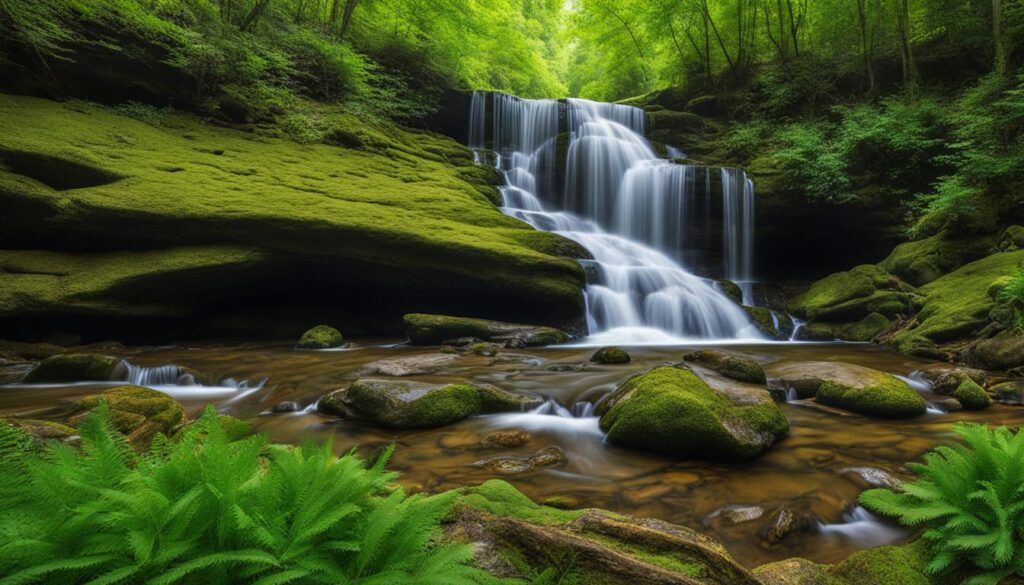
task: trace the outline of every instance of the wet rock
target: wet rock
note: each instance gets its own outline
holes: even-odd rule
[[[931,402],[932,405],[943,412],[956,412],[964,409],[960,402],[954,398],[939,398]]]
[[[789,430],[788,422],[766,388],[723,380],[713,380],[714,386],[688,368],[663,366],[631,378],[622,384],[599,405],[600,427],[607,435],[608,441],[618,445],[652,451],[676,457],[722,460],[742,460],[756,456],[768,449]]]
[[[477,414],[525,410],[538,405],[542,402],[538,397],[513,393],[485,384],[459,383],[443,385],[416,382],[365,379],[355,381],[346,389],[335,391],[323,397],[318,404],[318,410],[322,413],[371,423],[390,428],[419,428],[434,427],[452,423]]]
[[[0,419],[0,423],[5,422],[27,433],[39,447],[50,441],[55,441],[74,444],[78,443],[80,438],[77,430],[69,426],[55,421],[31,419],[8,418],[10,419]]]
[[[480,445],[486,448],[516,448],[525,445],[530,442],[532,437],[527,431],[515,429],[511,430],[496,431],[487,435],[480,441]]]
[[[457,348],[465,347],[482,341],[481,339],[474,337],[459,337],[457,338],[449,339],[442,341],[441,345]]]
[[[1014,380],[993,385],[989,389],[995,402],[1008,405],[1020,405],[1024,404],[1024,380]]]
[[[758,532],[759,538],[765,543],[769,545],[777,544],[791,534],[796,533],[813,531],[817,525],[816,519],[806,514],[794,511],[784,507],[780,507],[772,512],[768,519],[761,527]]]
[[[301,407],[297,402],[291,401],[284,401],[277,404],[272,407],[271,412],[276,413],[288,413],[297,412],[303,409]]]
[[[764,515],[765,511],[761,506],[728,505],[714,511],[705,518],[702,522],[705,526],[710,526],[715,523],[722,522],[735,525],[756,520],[760,518]]]
[[[434,373],[458,360],[458,355],[437,353],[384,359],[369,363],[361,369],[361,374],[369,376],[376,375],[399,377],[428,374]]]
[[[561,363],[559,364],[555,364],[549,365],[546,369],[553,372],[573,372],[584,371],[589,367],[588,364],[582,363],[575,364]]]
[[[341,332],[334,328],[326,325],[318,325],[306,331],[300,338],[295,347],[301,349],[328,349],[342,346],[345,342]]]
[[[982,410],[989,407],[992,403],[992,400],[982,387],[970,379],[964,379],[955,391],[953,395],[960,403],[965,410]]]
[[[770,374],[784,386],[794,388],[800,397],[814,396],[815,401],[825,405],[879,418],[906,418],[924,414],[926,407],[924,399],[905,382],[882,372],[861,366],[832,362],[800,362],[776,365],[769,368]]]
[[[76,427],[92,414],[101,401],[105,401],[109,406],[112,422],[117,429],[126,435],[130,443],[138,449],[146,449],[158,432],[170,436],[177,427],[187,422],[186,414],[181,405],[168,395],[152,389],[136,386],[119,386],[98,394],[85,397],[73,404],[65,420],[66,425]]]
[[[794,324],[791,317],[787,313],[781,312],[775,312],[765,307],[752,306],[742,305],[741,307],[749,316],[754,324],[765,337],[776,340],[789,340],[794,330]]]
[[[631,357],[629,353],[618,347],[611,346],[609,347],[603,347],[599,349],[591,356],[590,361],[599,364],[623,364],[631,362]]]
[[[762,565],[753,569],[754,576],[758,578],[763,585],[822,585],[829,582],[827,571],[828,566],[819,564],[802,558],[791,558]]]
[[[5,340],[0,340],[0,358],[13,362],[36,361],[60,354],[65,353],[66,349],[56,344],[48,343],[28,343]]]
[[[974,367],[989,370],[1007,370],[1024,365],[1024,337],[1011,335],[1001,335],[996,337],[973,342],[964,352],[961,358],[964,362]]]
[[[717,289],[737,304],[742,304],[743,300],[743,296],[741,288],[735,282],[725,279],[716,280]]]
[[[480,467],[500,474],[517,474],[531,472],[543,467],[552,466],[569,461],[560,447],[550,446],[526,457],[514,456],[501,456],[477,461],[471,464],[475,467]]]
[[[498,355],[501,350],[505,348],[505,345],[497,343],[483,342],[478,342],[465,347],[463,351],[468,354],[485,357],[494,357]]]
[[[738,353],[721,350],[704,349],[692,352],[684,356],[684,360],[709,368],[729,378],[742,382],[757,384],[766,384],[766,375],[761,365],[753,359]]]
[[[110,356],[94,354],[61,354],[46,358],[26,374],[24,383],[63,383],[87,381],[104,381],[123,380],[127,379],[127,364],[118,358]]]
[[[926,373],[926,379],[930,379],[932,383],[932,389],[935,393],[945,395],[952,395],[964,380],[971,380],[982,386],[986,381],[988,374],[983,370],[968,368],[957,368],[950,370],[940,370],[933,373]]]
[[[903,481],[884,470],[872,467],[849,467],[838,470],[838,473],[852,480],[862,488],[875,488],[879,487],[895,489],[903,485]]]
[[[567,333],[551,327],[493,321],[481,319],[415,313],[404,315],[404,322],[407,335],[413,344],[424,345],[440,344],[445,340],[462,337],[473,337],[486,341],[503,343],[510,347],[541,346],[567,342],[570,338]]]

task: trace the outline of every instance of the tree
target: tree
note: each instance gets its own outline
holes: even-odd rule
[[[909,0],[893,0],[897,21],[897,28],[899,36],[901,54],[902,72],[904,85],[912,94],[916,93],[917,78],[918,76],[910,39],[910,32],[911,26],[910,21]]]
[[[873,94],[875,89],[875,82],[873,65],[872,60],[872,45],[869,37],[867,21],[867,0],[857,0],[858,20],[862,52],[865,70],[868,80],[868,95]]]

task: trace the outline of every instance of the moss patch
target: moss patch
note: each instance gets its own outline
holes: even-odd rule
[[[512,517],[535,523],[548,525],[568,523],[580,517],[585,512],[581,510],[566,510],[537,504],[509,483],[502,480],[492,479],[478,486],[461,488],[458,503],[502,517]]]
[[[169,396],[159,391],[137,386],[120,386],[95,395],[85,397],[74,404],[66,420],[68,425],[75,427],[88,418],[99,404],[104,401],[109,405],[112,422],[117,429],[126,435],[129,441],[138,449],[145,449],[156,434],[161,433],[168,436],[180,425],[188,421],[183,407]]]
[[[992,238],[976,237],[957,239],[947,239],[940,233],[925,239],[903,243],[897,246],[888,257],[879,264],[881,268],[916,286],[921,286],[933,281],[967,263],[986,256],[995,242]]]
[[[571,338],[564,332],[551,327],[511,323],[464,317],[424,314],[406,314],[404,318],[406,332],[413,344],[439,344],[451,339],[470,337],[488,341],[500,341],[523,346],[541,346],[567,342]]]
[[[344,344],[344,336],[336,329],[326,325],[318,325],[305,332],[298,341],[296,347],[302,349],[324,349],[338,347]]]
[[[631,355],[623,349],[618,347],[604,347],[599,349],[591,356],[590,361],[595,363],[604,364],[623,364],[631,362]]]
[[[992,400],[982,387],[969,378],[963,380],[952,395],[958,400],[965,410],[982,410],[988,407],[992,404]]]
[[[838,380],[826,380],[818,387],[815,400],[823,404],[879,418],[905,418],[919,415],[925,412],[926,404],[922,397],[906,383],[887,374],[876,372],[869,378],[859,385],[850,385]]]
[[[906,311],[909,305],[909,297],[903,290],[898,280],[878,266],[872,265],[860,265],[848,271],[834,274],[813,283],[809,290],[792,300],[788,307],[789,312],[803,319],[830,321],[843,321],[858,320],[871,313],[875,312],[890,316]]]

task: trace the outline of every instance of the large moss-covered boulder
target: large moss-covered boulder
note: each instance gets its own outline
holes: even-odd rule
[[[829,341],[840,340],[858,342],[868,342],[875,338],[892,324],[891,320],[879,313],[870,313],[860,320],[850,323],[813,322],[806,325],[800,330],[799,336],[800,340],[817,341]]]
[[[1024,337],[1016,335],[1005,334],[993,338],[980,340],[970,344],[961,357],[964,362],[972,366],[983,369],[1004,371],[1024,365]]]
[[[539,397],[509,392],[486,384],[458,383],[441,385],[412,381],[399,381],[366,379],[354,381],[347,389],[335,391],[323,397],[318,404],[318,410],[323,413],[363,421],[390,428],[422,428],[443,426],[478,414],[524,410],[541,404]]]
[[[833,362],[797,362],[773,365],[768,368],[768,373],[781,387],[794,389],[801,398],[813,396],[815,401],[825,405],[880,418],[906,418],[924,414],[927,402],[905,382],[885,373],[862,366]]]
[[[296,347],[300,349],[328,349],[342,346],[345,342],[344,338],[340,331],[332,327],[325,325],[318,325],[306,331],[297,342]]]
[[[761,365],[755,360],[740,353],[722,350],[710,349],[704,349],[685,354],[684,360],[709,368],[729,378],[742,382],[757,384],[764,384],[766,380],[766,375]]]
[[[407,335],[412,343],[424,345],[436,345],[455,338],[471,337],[486,341],[501,342],[517,347],[548,345],[567,342],[570,338],[567,333],[551,327],[504,322],[473,318],[414,313],[405,315],[404,322]]]
[[[715,460],[740,460],[752,458],[768,449],[789,431],[788,422],[768,392],[762,388],[734,383],[713,387],[690,369],[679,367],[661,367],[634,377],[621,384],[599,407],[600,425],[610,442],[623,446],[657,452],[676,457]]]
[[[752,573],[765,585],[956,585],[962,582],[964,575],[960,572],[946,573],[939,575],[930,575],[926,568],[932,556],[926,541],[920,540],[901,545],[881,546],[855,552],[846,559],[833,565],[819,564],[798,557],[770,563],[755,568]]]
[[[988,237],[977,237],[946,239],[945,234],[939,233],[924,239],[899,244],[888,257],[879,264],[881,268],[915,286],[921,286],[933,281],[963,265],[988,255],[994,243],[993,239]]]
[[[618,347],[602,347],[595,351],[595,353],[591,356],[590,361],[595,363],[604,364],[623,364],[631,362],[631,357],[629,353],[623,349]]]
[[[761,334],[770,339],[777,340],[789,340],[794,331],[794,324],[791,316],[783,312],[776,312],[766,307],[752,306],[742,305],[743,310],[747,313],[751,320],[761,333]]]
[[[835,322],[852,322],[860,320],[872,313],[879,313],[887,317],[906,312],[910,304],[910,296],[898,279],[876,265],[860,265],[848,271],[830,275],[812,284],[808,290],[791,301],[788,306],[788,312],[804,320]]]
[[[964,379],[954,392],[953,395],[965,410],[982,410],[989,407],[992,403],[992,400],[982,387],[970,379]]]
[[[117,357],[95,354],[60,354],[46,358],[27,373],[24,379],[24,383],[65,383],[87,381],[104,381],[127,380],[127,364]]]
[[[76,427],[89,417],[100,403],[104,401],[108,404],[113,424],[137,449],[146,449],[158,432],[169,436],[181,425],[187,422],[187,416],[181,405],[168,395],[152,389],[136,386],[119,386],[95,395],[85,397],[73,404],[64,421],[70,426]]]

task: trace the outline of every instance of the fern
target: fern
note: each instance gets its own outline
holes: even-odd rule
[[[397,474],[384,469],[390,450],[369,468],[352,452],[337,458],[330,445],[270,446],[260,434],[231,441],[211,408],[173,441],[159,437],[147,453],[138,456],[111,424],[109,410],[103,404],[81,428],[82,450],[56,443],[34,453],[18,429],[0,424],[0,504],[0,582],[5,584],[67,582],[107,585],[142,583],[164,585],[190,582],[284,584],[328,583],[469,585],[495,580],[469,564],[471,548],[439,542],[440,523],[453,502],[451,495],[409,497],[392,486]]]
[[[1013,432],[1004,426],[990,431],[985,425],[960,423],[953,427],[966,444],[938,448],[924,457],[925,463],[907,466],[919,477],[895,491],[880,489],[866,491],[860,497],[860,503],[878,513],[899,519],[902,524],[923,528],[922,537],[931,544],[933,558],[926,568],[934,575],[963,568],[976,572],[964,585],[992,584],[1009,575],[1024,576],[1024,432]]]

